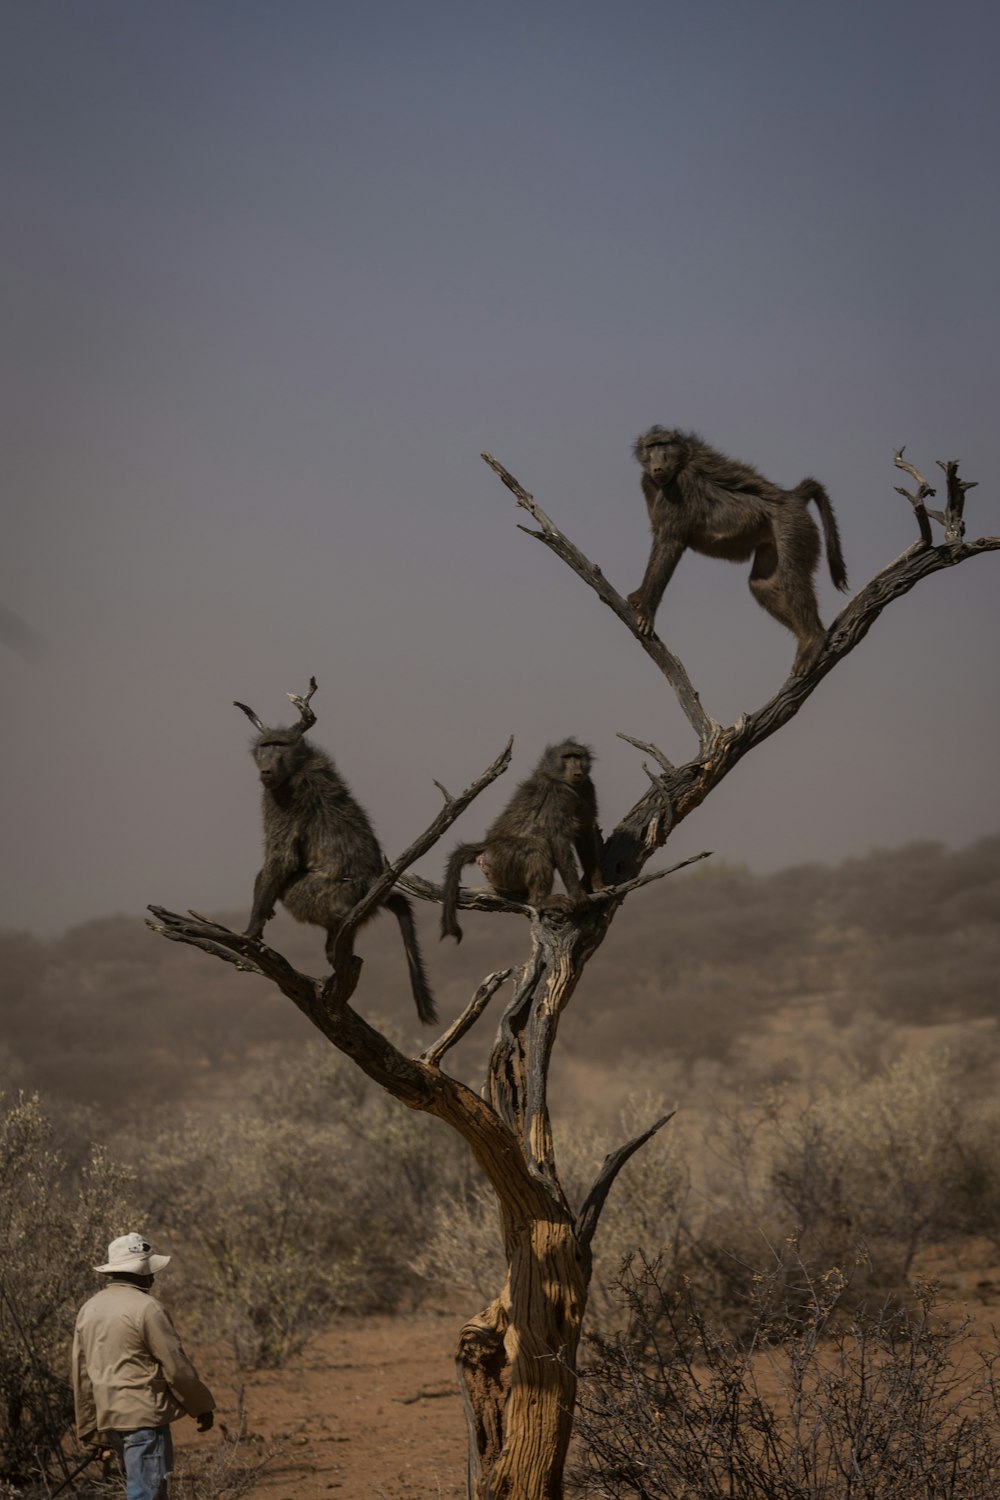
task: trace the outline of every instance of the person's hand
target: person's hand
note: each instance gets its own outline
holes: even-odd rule
[[[109,1447],[102,1443],[96,1443],[91,1445],[94,1459],[103,1462],[108,1462],[113,1456],[113,1450]]]
[[[214,1424],[214,1412],[210,1410],[200,1414],[197,1418],[197,1428],[199,1432],[206,1432],[212,1428]]]

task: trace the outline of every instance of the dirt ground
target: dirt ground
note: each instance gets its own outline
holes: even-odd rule
[[[182,1421],[173,1428],[178,1460],[171,1494],[178,1500],[200,1495],[231,1494],[276,1500],[465,1500],[466,1426],[454,1365],[456,1341],[467,1311],[429,1312],[399,1317],[342,1318],[279,1371],[236,1371],[224,1347],[191,1351],[218,1404],[215,1430],[200,1438],[192,1421]],[[960,1359],[974,1359],[976,1347],[996,1349],[1000,1283],[1000,1265],[993,1264],[992,1247],[984,1243],[968,1246],[960,1260],[950,1253],[926,1252],[918,1274],[939,1284],[939,1313],[956,1327],[971,1315],[977,1328]],[[195,1488],[185,1473],[204,1476]],[[243,1473],[245,1482],[231,1485]]]
[[[205,1445],[214,1445],[219,1463],[223,1451],[231,1452],[233,1464],[253,1464],[272,1454],[253,1485],[252,1494],[272,1500],[356,1500],[447,1500],[465,1495],[466,1436],[463,1410],[454,1368],[454,1353],[462,1316],[427,1314],[405,1318],[343,1319],[279,1371],[235,1372],[220,1351],[193,1351],[200,1371],[218,1400],[217,1429],[202,1439],[186,1420],[175,1427],[180,1500],[187,1500],[182,1474],[187,1463],[200,1466],[208,1456]],[[239,1428],[242,1390],[244,1434],[236,1450],[230,1444]]]

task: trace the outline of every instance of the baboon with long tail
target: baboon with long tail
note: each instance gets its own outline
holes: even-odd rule
[[[638,438],[632,451],[642,468],[642,488],[654,536],[643,582],[627,599],[636,612],[639,634],[652,635],[655,615],[675,568],[685,549],[736,562],[754,558],[748,585],[759,604],[795,635],[799,644],[791,673],[800,676],[813,669],[827,636],[819,615],[813,579],[819,557],[819,531],[807,508],[811,500],[819,509],[831,578],[839,590],[847,589],[847,577],[834,512],[824,487],[809,477],[792,490],[781,490],[752,467],[715,450],[694,433],[655,426]]]
[[[547,747],[534,772],[518,786],[506,807],[496,818],[481,843],[459,845],[449,857],[444,881],[441,934],[462,941],[456,913],[462,867],[476,861],[496,893],[536,906],[542,905],[551,894],[556,871],[562,879],[570,905],[580,904],[588,892],[603,888],[601,869],[602,842],[598,827],[596,794],[590,775],[592,752],[573,740]],[[582,868],[582,877],[574,860],[574,847]]]
[[[260,732],[251,747],[263,788],[264,862],[255,880],[252,911],[245,935],[259,940],[279,900],[296,920],[327,929],[326,955],[332,965],[334,942],[345,918],[384,870],[386,861],[370,822],[329,756],[305,736],[317,718],[309,704],[318,684],[312,679],[306,697],[288,694],[299,710],[300,724],[269,729],[245,703],[236,703]],[[427,1025],[437,1021],[435,1005],[424,968],[410,901],[403,893],[393,890],[381,902],[399,922],[419,1019]],[[378,914],[376,906],[364,921]]]

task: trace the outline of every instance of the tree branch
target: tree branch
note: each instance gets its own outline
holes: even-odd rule
[[[657,746],[651,742],[639,740],[619,731],[617,737],[650,755],[657,761],[663,771],[669,773],[675,771],[675,766]]]
[[[945,471],[948,497],[944,520],[947,541],[961,540],[965,535],[964,512],[964,496],[968,490],[977,486],[977,481],[962,481],[957,477],[958,460],[946,461],[937,460],[938,465]]]
[[[671,657],[672,669],[664,671],[700,741],[699,757],[677,767],[654,744],[622,734],[621,738],[652,755],[663,770],[658,777],[645,768],[653,785],[607,837],[604,855],[605,874],[619,889],[635,878],[644,863],[680,821],[696,808],[742,757],[792,719],[827,674],[861,642],[886,606],[912,589],[922,578],[979,554],[1000,549],[1000,537],[982,537],[969,543],[962,536],[964,496],[973,483],[957,479],[957,462],[943,464],[948,479],[949,499],[947,512],[928,512],[923,502],[936,493],[898,449],[894,455],[896,466],[913,476],[919,488],[916,495],[900,490],[915,508],[922,539],[884,568],[847,604],[830,627],[823,650],[810,673],[789,677],[770,701],[725,729],[705,715],[680,663]],[[529,494],[490,454],[481,455],[542,528],[532,533],[559,555],[634,632],[631,608],[607,583],[602,574],[562,534]],[[948,540],[933,546],[928,517],[938,520],[950,531]],[[646,650],[650,640],[636,635]]]
[[[914,509],[919,528],[921,541],[928,546],[933,543],[933,536],[928,517],[932,515],[943,523],[944,519],[940,512],[929,512],[924,503],[926,499],[935,497],[936,492],[913,466],[903,460],[904,447],[894,451],[894,465],[910,474],[916,481],[919,487],[915,496],[900,486],[895,486],[896,492],[908,499]]]
[[[557,1194],[529,1171],[519,1143],[490,1103],[425,1059],[407,1057],[348,1005],[346,991],[354,989],[361,961],[343,975],[335,973],[324,982],[298,972],[275,950],[217,924],[152,906],[151,929],[170,940],[191,945],[248,971],[256,970],[277,985],[339,1050],[349,1056],[372,1080],[409,1107],[429,1113],[447,1122],[463,1136],[507,1211],[516,1217],[550,1215],[554,1203],[561,1207]],[[505,976],[499,973],[489,976],[473,1001],[473,1007],[485,990],[498,988]],[[245,961],[250,949],[253,961]]]
[[[582,1207],[577,1219],[577,1235],[582,1250],[589,1255],[591,1243],[602,1211],[615,1179],[629,1159],[675,1115],[675,1109],[658,1120],[647,1130],[608,1155]]]
[[[599,891],[589,894],[586,899],[588,903],[600,904],[604,900],[621,901],[626,894],[711,856],[712,851],[702,851],[664,869],[641,874],[620,884],[606,887]]]
[[[460,908],[467,910],[510,913],[520,915],[530,915],[533,909],[524,904],[483,889],[460,887],[457,903]],[[443,898],[443,887],[420,876],[408,874],[401,877],[397,883],[402,890],[420,900],[440,904]]]
[[[421,1061],[438,1067],[443,1056],[462,1039],[480,1017],[492,997],[513,972],[512,967],[489,974],[479,986],[467,1007],[435,1043],[421,1054]]]
[[[705,711],[683,665],[655,635],[647,637],[639,634],[636,627],[634,610],[610,585],[599,568],[588,560],[559,530],[534,499],[504,467],[487,452],[480,455],[516,497],[518,504],[529,512],[542,528],[537,531],[524,527],[519,528],[544,543],[596,592],[601,600],[620,618],[667,679],[698,738],[700,747],[704,752],[711,744],[720,727]]]
[[[352,952],[354,934],[370,912],[378,906],[391,888],[399,882],[400,875],[418,858],[437,843],[442,836],[479,794],[509,767],[513,742],[512,736],[502,751],[486,770],[457,797],[451,797],[445,792],[445,805],[425,831],[391,864],[387,864],[383,873],[348,914],[338,931],[333,948],[333,969],[338,970]],[[439,790],[445,791],[436,781]]]

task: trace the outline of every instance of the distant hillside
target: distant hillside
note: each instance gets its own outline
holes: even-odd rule
[[[1000,835],[955,852],[924,842],[831,866],[809,865],[762,877],[711,863],[632,895],[562,1021],[562,1047],[608,1063],[629,1052],[668,1052],[679,1058],[727,1057],[762,1019],[794,1003],[825,1006],[838,1025],[863,1012],[908,1025],[996,1017],[1000,995]],[[314,1035],[311,1026],[267,983],[153,935],[138,917],[109,917],[83,924],[50,941],[15,932],[0,933],[0,1081],[124,1115],[165,1102],[225,1094],[256,1055],[292,1054]],[[418,912],[431,977],[446,1021],[462,1007],[486,971],[522,959],[526,935],[517,918],[466,915],[463,947],[437,943],[436,909]],[[366,966],[355,1002],[363,1012],[386,1018],[406,1036],[418,1035],[396,923],[384,917],[363,933],[359,947]],[[322,973],[322,933],[279,918],[267,937],[300,968]],[[482,1056],[479,1038],[467,1058]]]

